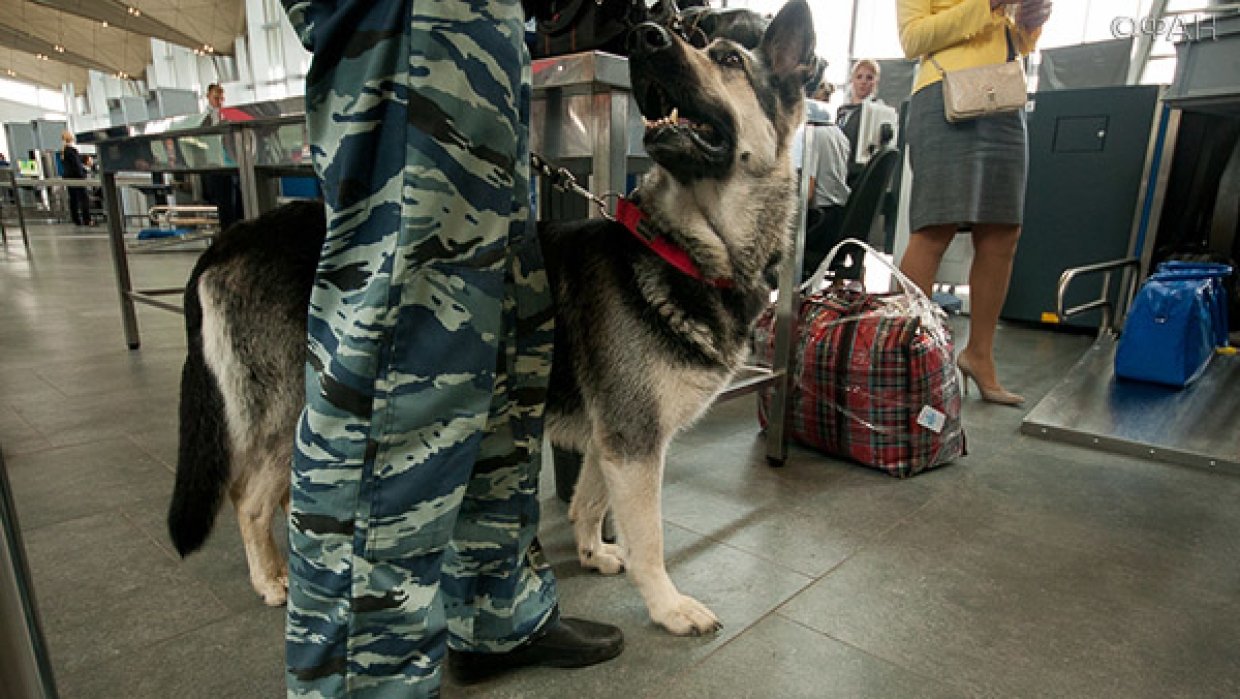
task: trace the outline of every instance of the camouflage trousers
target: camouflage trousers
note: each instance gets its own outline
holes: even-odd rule
[[[437,695],[445,648],[495,652],[511,649],[551,620],[556,612],[555,580],[536,549],[537,491],[544,401],[554,332],[550,292],[530,217],[528,151],[529,69],[519,0],[284,0],[287,13],[314,58],[307,79],[307,118],[316,169],[324,185],[329,225],[310,306],[305,409],[298,427],[290,512],[290,583],[286,640],[287,683],[289,697],[416,697]]]

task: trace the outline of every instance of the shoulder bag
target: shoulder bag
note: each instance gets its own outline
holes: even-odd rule
[[[944,107],[947,121],[955,123],[990,115],[1017,111],[1023,108],[1028,98],[1023,63],[1015,58],[1010,33],[1007,34],[1009,60],[1002,63],[946,72],[931,53],[928,58],[943,76]]]

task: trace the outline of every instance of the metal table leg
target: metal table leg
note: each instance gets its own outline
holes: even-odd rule
[[[102,186],[107,214],[109,240],[116,277],[126,344],[131,349],[138,349],[140,345],[140,338],[135,306],[132,295],[133,289],[124,241],[124,226],[122,210],[114,173],[104,173],[102,177]]]
[[[15,206],[18,218],[19,226],[22,236],[24,246],[29,253],[30,247],[28,233],[21,202],[20,193],[17,183],[16,171],[10,168],[9,172],[10,182],[14,196]]]

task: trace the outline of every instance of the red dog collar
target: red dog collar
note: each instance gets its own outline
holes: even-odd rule
[[[615,219],[636,236],[640,241],[661,258],[684,274],[717,288],[733,288],[733,280],[726,278],[705,279],[701,271],[685,250],[654,229],[638,206],[629,199],[622,197],[617,200]]]

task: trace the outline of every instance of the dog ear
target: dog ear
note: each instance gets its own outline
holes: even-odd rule
[[[780,78],[799,77],[797,84],[802,84],[806,75],[812,70],[815,60],[814,50],[816,41],[812,17],[809,6],[805,0],[792,0],[787,2],[765,30],[759,50],[766,64]]]

